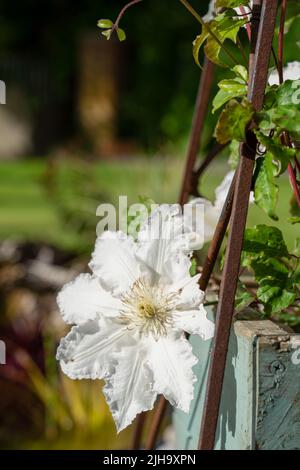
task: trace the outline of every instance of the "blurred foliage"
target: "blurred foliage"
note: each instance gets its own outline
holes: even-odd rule
[[[69,159],[50,159],[48,164],[43,180],[50,199],[54,203],[62,223],[67,231],[76,235],[78,242],[78,249],[81,251],[90,252],[95,238],[95,218],[96,208],[101,202],[110,203],[109,195],[101,191],[101,187],[98,183],[93,167],[87,163],[81,160]]]

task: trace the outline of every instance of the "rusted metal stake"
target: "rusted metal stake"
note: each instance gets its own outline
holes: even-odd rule
[[[246,142],[241,147],[241,156],[236,179],[228,243],[221,285],[216,321],[216,329],[208,377],[208,381],[199,441],[199,450],[210,450],[214,448],[216,429],[217,425],[229,339],[234,307],[234,301],[240,265],[240,259],[249,201],[254,164],[256,143],[254,135],[250,132],[247,136]],[[267,81],[269,63],[274,32],[278,0],[263,0],[256,47],[253,62],[253,67],[248,92],[248,98],[251,102],[255,110],[261,109],[264,97],[264,92]]]

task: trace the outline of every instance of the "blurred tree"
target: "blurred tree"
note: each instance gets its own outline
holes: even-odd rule
[[[170,1],[146,1],[128,11],[122,21],[122,27],[126,30],[128,39],[126,43],[122,43],[123,51],[121,82],[121,99],[119,105],[119,115],[118,132],[120,137],[133,138],[151,150],[167,139],[176,140],[186,133],[189,127],[191,114],[198,81],[199,71],[191,58],[191,44],[198,30],[197,24],[178,2]],[[0,72],[4,79],[14,80],[20,70],[20,79],[29,96],[31,106],[35,113],[37,122],[45,127],[45,122],[50,126],[43,141],[51,140],[50,127],[56,124],[56,132],[60,140],[75,133],[76,129],[75,115],[76,77],[78,42],[82,34],[91,31],[100,32],[95,25],[100,17],[114,19],[126,1],[117,0],[113,2],[90,0],[55,0],[41,4],[38,0],[29,0],[17,6],[8,1],[1,2],[0,9],[1,26],[0,31]],[[37,76],[41,77],[41,68],[48,79],[47,84],[38,82]],[[208,1],[203,1],[198,7],[201,14],[207,10]],[[21,64],[28,64],[29,72],[24,74]],[[44,86],[46,87],[47,103],[43,103]],[[8,67],[13,62],[19,66]]]

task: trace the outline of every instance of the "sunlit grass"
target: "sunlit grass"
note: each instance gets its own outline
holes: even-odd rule
[[[53,243],[66,248],[75,248],[78,241],[78,235],[67,229],[59,216],[55,202],[51,200],[42,182],[45,174],[46,160],[25,160],[18,162],[3,162],[0,166],[0,239],[7,238],[23,240],[33,240]],[[100,202],[112,202],[117,205],[119,195],[128,195],[128,203],[137,202],[139,194],[151,197],[157,202],[175,202],[178,196],[182,175],[183,161],[172,157],[164,159],[150,159],[142,158],[130,160],[107,161],[95,163],[92,170],[101,193],[105,195],[106,200]],[[287,242],[291,247],[298,232],[298,228],[287,223],[289,204],[291,193],[288,178],[284,176],[280,182],[280,197],[278,208],[279,222],[272,221],[258,208],[254,205],[250,206],[248,225],[263,223],[273,224],[283,229]],[[227,169],[223,160],[218,160],[204,176],[201,186],[201,192],[213,199],[214,189],[221,180]],[[95,228],[98,221],[95,214]],[[95,201],[95,211],[99,201]]]

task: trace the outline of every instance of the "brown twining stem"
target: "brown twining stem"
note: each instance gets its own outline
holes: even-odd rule
[[[256,150],[256,140],[254,134],[248,131],[246,140],[241,147],[241,156],[236,178],[229,235],[221,284],[216,319],[216,328],[209,370],[199,443],[199,449],[209,450],[214,448],[216,430],[223,384],[229,338],[233,316],[235,296],[240,264],[240,260],[252,181]],[[260,110],[263,104],[265,87],[267,82],[268,70],[277,11],[277,0],[263,0],[252,70],[248,91],[248,98],[256,111]],[[252,22],[252,41],[256,38],[253,29],[257,27],[256,22]]]
[[[198,197],[199,196],[198,187],[199,181],[201,177],[207,168],[213,160],[223,149],[227,147],[228,144],[221,144],[217,142],[214,145],[208,153],[200,164],[197,170],[193,171],[191,184],[190,195]]]
[[[249,23],[246,24],[246,29],[249,40],[251,39],[251,27]],[[244,6],[241,6],[239,7],[242,14],[242,16],[247,16],[247,13]]]
[[[285,20],[287,4],[287,0],[282,0],[281,8],[280,21],[279,31],[278,44],[278,64],[279,84],[283,83],[283,54],[284,32]]]
[[[201,141],[201,137],[207,112],[210,94],[212,86],[214,66],[206,57],[205,59],[203,69],[201,74],[195,107],[191,131],[186,158],[186,162],[183,179],[181,192],[179,198],[179,203],[183,205],[188,202],[192,187],[191,186],[193,179],[193,175],[195,164]]]
[[[120,21],[124,15],[124,14],[128,8],[129,9],[132,6],[138,3],[142,2],[142,0],[132,0],[123,7],[118,15],[118,16],[116,20],[111,29],[111,32],[115,31],[118,28]]]

